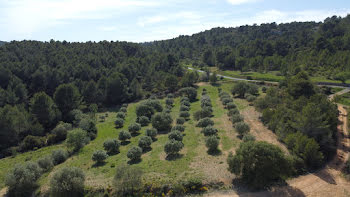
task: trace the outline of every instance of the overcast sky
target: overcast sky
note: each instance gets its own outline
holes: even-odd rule
[[[247,24],[258,24],[272,22],[282,23],[296,21],[322,21],[331,15],[346,16],[350,11],[350,0],[276,0],[159,0],[0,0],[0,40],[10,41],[15,40],[36,40],[47,41],[51,39],[73,41],[89,41],[114,40],[140,42],[174,38],[180,35],[189,35],[216,27],[234,27]]]

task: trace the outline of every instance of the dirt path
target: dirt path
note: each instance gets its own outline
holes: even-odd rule
[[[256,140],[259,141],[265,141],[278,146],[284,150],[284,152],[288,153],[288,151],[284,144],[278,141],[277,136],[270,130],[259,120],[260,114],[260,113],[256,111],[253,107],[249,107],[244,110],[241,111],[241,113],[244,117],[244,121],[251,127],[250,133],[255,136]]]

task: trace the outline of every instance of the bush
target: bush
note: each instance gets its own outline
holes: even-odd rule
[[[200,119],[196,126],[198,127],[202,127],[203,129],[203,127],[212,126],[214,125],[214,121],[207,117],[207,118]]]
[[[171,132],[170,132],[168,136],[169,140],[173,140],[182,141],[183,137],[182,133],[179,131],[175,130]]]
[[[51,196],[83,196],[84,190],[85,175],[83,171],[79,168],[73,167],[68,167],[60,169],[53,175],[53,176],[50,181],[50,190]]]
[[[204,128],[203,128],[201,132],[206,136],[216,135],[218,131],[218,130],[212,127],[213,126],[209,126]]]
[[[121,118],[117,118],[115,121],[116,128],[122,128],[124,125],[124,120]]]
[[[181,103],[186,102],[190,102],[189,98],[187,97],[182,97],[180,100]]]
[[[108,155],[107,155],[106,151],[101,150],[97,150],[93,152],[92,159],[94,161],[97,163],[103,163],[106,158],[107,160]]]
[[[157,129],[158,133],[160,131],[169,131],[171,129],[171,125],[173,121],[173,120],[170,114],[166,113],[156,113],[152,118],[152,126]]]
[[[187,88],[183,88],[179,90],[179,93],[182,95],[186,95],[184,96],[188,97],[191,102],[195,101],[197,96],[197,90],[195,88],[191,87],[185,87]]]
[[[68,152],[66,150],[62,149],[56,149],[58,150],[53,150],[51,155],[52,159],[54,165],[57,165],[63,163],[68,157]]]
[[[173,99],[174,98],[174,94],[170,93],[167,95],[167,98],[172,98]]]
[[[245,134],[242,139],[244,141],[242,142],[255,141],[256,140],[254,136],[248,133],[249,134]]]
[[[185,130],[185,127],[182,125],[174,125],[176,126],[172,127],[171,131],[172,129],[172,131],[175,130],[182,132],[186,131]]]
[[[47,156],[45,157],[44,157],[38,160],[37,162],[39,166],[43,171],[43,172],[47,172],[51,170],[52,169],[54,165],[53,163],[53,159],[51,157]]]
[[[278,147],[274,145],[264,142],[253,142],[252,141],[243,143],[242,142],[234,157],[231,153],[228,157],[227,161],[229,165],[229,171],[242,178],[242,181],[248,185],[258,189],[264,188],[276,181],[282,180],[288,177],[291,168],[290,163],[285,156],[282,150]]]
[[[174,140],[170,140],[165,144],[164,149],[164,150],[168,156],[171,155],[177,155],[181,150],[184,146],[182,142],[180,141]]]
[[[120,145],[120,141],[115,139],[109,139],[105,140],[103,144],[104,150],[106,150],[108,154],[112,154],[120,152],[119,151]]]
[[[183,111],[188,111],[191,109],[189,107],[185,105],[181,105],[180,108],[181,113]]]
[[[212,108],[208,106],[209,107],[204,107],[200,110],[199,110],[194,113],[194,119],[197,120],[202,119],[207,117],[211,117],[212,116],[212,112],[213,112]]]
[[[232,115],[230,119],[233,124],[235,124],[239,122],[242,122],[244,120],[243,116],[242,116],[239,114],[234,114],[236,115]]]
[[[125,103],[121,105],[123,106],[121,107],[127,108],[129,106],[127,105],[129,104]]]
[[[235,124],[235,128],[239,135],[242,136],[250,131],[250,129],[249,125],[243,122],[239,122]]]
[[[183,118],[181,117],[176,119],[176,124],[181,125],[183,125],[184,124],[186,120]]]
[[[254,102],[256,100],[256,96],[250,95],[248,96],[247,96],[246,100],[249,102]]]
[[[147,136],[142,136],[139,141],[138,144],[139,147],[142,148],[143,151],[145,151],[151,148],[151,145],[153,141],[151,137]]]
[[[116,170],[116,174],[113,180],[114,189],[116,190],[117,196],[138,196],[134,194],[134,192],[139,190],[142,186],[142,175],[143,173],[141,169],[137,167],[124,164],[122,164],[118,166]]]
[[[173,106],[174,103],[174,99],[171,98],[167,98],[165,101],[166,105]]]
[[[137,134],[139,130],[140,132],[141,128],[141,125],[137,123],[133,123],[129,125],[128,130],[131,134]]]
[[[183,111],[179,113],[179,117],[183,118],[187,120],[189,119],[190,115],[190,113],[186,111]]]
[[[131,161],[133,162],[138,161],[141,159],[142,151],[142,149],[141,148],[137,146],[132,146],[134,147],[131,147],[127,153],[127,156],[130,160]]]
[[[127,131],[120,131],[118,138],[120,141],[124,142],[130,139],[131,138],[131,134]]]
[[[118,112],[116,115],[117,118],[120,118],[124,120],[126,116],[127,115],[123,112]]]
[[[79,122],[79,128],[80,128],[86,131],[87,133],[87,134],[91,140],[96,138],[97,133],[97,129],[96,125],[95,120],[91,119],[93,118],[88,117],[83,119]]]
[[[226,109],[231,110],[231,109],[235,109],[236,107],[236,105],[235,104],[231,102],[232,103],[227,103],[226,105]]]
[[[146,128],[146,136],[147,136],[151,137],[154,142],[156,139],[157,134],[158,134],[156,129],[152,128],[148,128],[147,130]]]
[[[208,148],[208,152],[213,152],[217,151],[217,150],[219,143],[219,138],[218,140],[217,136],[213,135],[206,138],[206,147]]]
[[[37,163],[32,162],[28,162],[24,164],[16,164],[12,170],[8,173],[5,179],[5,184],[8,188],[8,192],[10,196],[32,196],[33,191],[38,187],[37,181],[41,175],[41,170]]]
[[[141,116],[137,118],[137,122],[140,124],[142,125],[140,126],[147,126],[150,122],[149,118],[145,116]]]
[[[119,113],[120,112],[126,113],[127,112],[127,108],[126,107],[122,107],[119,109]]]
[[[229,93],[225,92],[221,92],[220,94],[219,92],[219,96],[220,98],[223,97],[227,96],[230,97]]]
[[[265,93],[267,92],[267,88],[266,87],[262,87],[262,92]]]
[[[66,142],[68,147],[73,148],[73,151],[77,151],[86,145],[89,141],[89,139],[87,135],[86,131],[85,131],[81,129],[75,129],[68,132],[68,133]]]
[[[154,111],[155,111],[153,107],[143,104],[141,104],[136,107],[136,111],[137,117],[145,116],[149,118],[151,118],[154,113]]]
[[[224,104],[222,105],[227,105],[228,103],[232,103],[233,101],[233,99],[229,98],[225,98],[227,97],[223,98],[222,103]]]
[[[238,109],[236,108],[232,109],[231,108],[228,112],[228,116],[231,117],[234,115],[239,115],[240,113]]]
[[[65,140],[67,136],[67,132],[72,129],[72,125],[68,123],[61,122],[50,132],[55,135],[55,143]]]
[[[182,101],[181,104],[181,106],[185,106],[190,107],[190,105],[191,105],[189,101]]]
[[[45,142],[45,137],[33,136],[30,135],[26,136],[20,145],[20,150],[23,151],[32,150],[36,148],[40,148],[46,145]]]

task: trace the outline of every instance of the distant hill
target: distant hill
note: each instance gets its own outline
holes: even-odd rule
[[[0,41],[0,46],[4,45],[5,44],[7,43],[3,41]]]

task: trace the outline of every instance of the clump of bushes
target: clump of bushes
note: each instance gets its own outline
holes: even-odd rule
[[[39,166],[43,171],[43,172],[47,172],[51,170],[52,169],[54,165],[52,157],[48,156],[47,156],[45,157],[44,157],[38,160],[37,162]]]
[[[147,126],[150,122],[149,118],[146,116],[141,116],[137,118],[137,122],[142,126]]]
[[[67,167],[59,170],[55,173],[50,181],[50,190],[51,196],[82,196],[84,192],[84,188],[85,176],[84,172],[79,168],[73,167]]]

